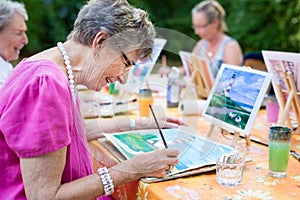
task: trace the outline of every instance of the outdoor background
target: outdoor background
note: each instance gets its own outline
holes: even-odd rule
[[[229,28],[228,34],[238,40],[242,48],[244,54],[251,51],[270,50],[293,52],[300,52],[300,0],[218,0],[226,11],[226,21]],[[65,41],[66,37],[72,28],[73,23],[81,6],[85,3],[85,0],[23,0],[29,15],[29,19],[27,23],[28,29],[27,34],[29,39],[29,43],[22,51],[21,58],[27,57],[44,49],[54,46],[59,41]],[[195,41],[200,40],[194,34],[191,21],[191,9],[201,1],[197,0],[129,0],[130,3],[140,8],[147,10],[151,19],[157,27],[170,29],[186,36]],[[168,56],[168,65],[180,65],[180,61],[177,51],[182,50],[192,51],[192,43],[187,42],[183,39],[178,39],[178,34],[169,34],[168,39],[167,47],[173,51],[166,51],[162,52]]]

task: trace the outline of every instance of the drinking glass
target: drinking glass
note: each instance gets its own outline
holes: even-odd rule
[[[150,109],[149,105],[153,105],[153,100],[152,93],[151,89],[146,88],[144,89],[140,89],[139,92],[138,99],[139,107],[139,111],[140,117],[144,117],[149,118],[150,114]]]
[[[216,165],[216,179],[219,184],[230,187],[233,187],[241,184],[244,169],[245,161],[245,153],[236,151],[226,155],[224,155],[217,158]]]
[[[292,132],[290,128],[282,126],[273,126],[269,128],[269,138],[268,142],[269,158],[269,167],[270,173],[269,171],[270,176],[277,178],[284,178],[286,175],[286,171],[288,163],[289,157],[290,148],[291,144]]]
[[[278,102],[274,101],[272,102],[267,102],[266,107],[267,118],[267,122],[270,124],[276,124],[278,120],[279,109],[279,105]]]

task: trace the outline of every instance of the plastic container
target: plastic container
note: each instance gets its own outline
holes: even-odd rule
[[[180,72],[178,68],[177,67],[173,67],[172,66],[171,71],[168,77],[167,92],[167,107],[170,108],[174,107],[178,107],[179,101],[180,100],[181,86]]]

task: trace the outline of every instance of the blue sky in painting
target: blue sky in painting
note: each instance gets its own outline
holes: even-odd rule
[[[238,102],[252,106],[254,106],[256,100],[260,90],[262,88],[264,80],[265,77],[262,75],[251,73],[244,71],[237,71],[236,70],[228,68],[224,68],[223,72],[218,85],[217,89],[217,93],[224,92],[228,86],[234,72],[235,71],[236,71],[236,76],[235,80],[228,95],[231,99],[237,102]]]

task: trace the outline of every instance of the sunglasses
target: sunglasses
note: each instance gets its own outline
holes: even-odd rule
[[[134,67],[135,63],[134,61],[130,61],[126,55],[122,50],[121,53],[121,54],[124,60],[125,60],[124,65],[125,65],[124,70],[125,71],[127,72],[128,71]]]

